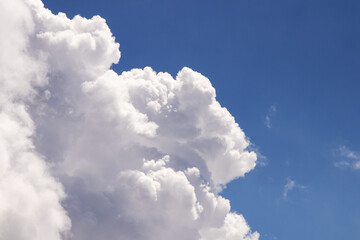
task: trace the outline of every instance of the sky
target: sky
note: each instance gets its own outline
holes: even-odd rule
[[[84,1],[43,0],[44,5],[54,13],[63,12],[71,19],[78,14],[88,19],[97,14],[103,17],[120,47],[121,57],[118,64],[117,45],[109,40],[111,35],[98,21],[78,26],[94,34],[92,28],[99,28],[106,38],[99,40],[105,50],[89,51],[85,34],[79,46],[71,48],[71,33],[63,38],[55,35],[60,21],[44,18],[35,21],[35,29],[24,33],[32,36],[31,31],[46,32],[36,37],[47,42],[29,40],[33,52],[44,52],[50,56],[45,62],[38,56],[35,68],[29,65],[39,76],[44,70],[51,82],[33,80],[34,90],[15,91],[6,80],[3,88],[10,94],[3,106],[12,106],[14,99],[29,99],[32,91],[43,91],[47,100],[44,110],[31,107],[28,114],[37,127],[23,132],[33,131],[34,144],[39,154],[56,166],[50,170],[48,182],[58,179],[64,190],[56,184],[51,185],[58,198],[49,208],[55,208],[62,220],[54,221],[55,230],[62,233],[72,225],[73,233],[79,239],[86,239],[86,224],[93,219],[103,220],[99,232],[109,234],[97,236],[94,232],[92,238],[112,237],[112,223],[107,216],[113,207],[104,203],[120,199],[136,209],[131,200],[122,198],[121,193],[128,194],[136,176],[146,176],[147,182],[156,181],[167,190],[183,184],[189,187],[185,189],[179,204],[173,195],[157,204],[143,207],[158,209],[162,202],[173,201],[178,210],[166,212],[166,218],[171,223],[179,221],[170,216],[177,215],[185,222],[195,218],[182,213],[198,211],[199,217],[229,224],[230,220],[245,217],[247,224],[239,220],[241,229],[251,228],[238,236],[212,223],[193,221],[203,240],[220,239],[257,239],[257,232],[263,240],[344,239],[360,239],[360,188],[360,127],[356,123],[359,118],[360,60],[360,1],[282,0],[272,1],[254,0],[205,1],[123,0]],[[174,79],[184,66],[204,75],[216,90],[216,101],[208,82],[187,68],[178,79],[196,90],[168,87],[185,107],[179,108],[186,116],[194,114],[206,124],[201,125],[194,120],[184,120],[175,114],[170,124],[159,115],[145,114],[159,126],[159,136],[153,144],[135,134],[153,135],[157,128],[131,107],[143,113],[141,96],[148,94],[143,88],[150,86],[158,89],[157,81],[164,81],[166,86],[172,85],[160,77],[153,76],[145,70],[123,77],[127,83],[119,86],[102,79],[118,78],[110,73],[103,74],[103,69],[111,68],[118,74],[136,68],[142,69],[149,66],[156,72],[168,72]],[[223,154],[221,144],[211,140],[214,134],[223,140],[239,142],[239,154],[244,154],[246,168],[231,173],[236,160],[230,157],[228,161],[216,159],[215,163],[208,159],[212,155]],[[112,98],[117,99],[128,112],[120,112],[119,124],[114,127],[134,142],[141,142],[132,149],[106,127],[113,125],[115,120],[99,120],[100,116],[113,116],[107,112],[95,112],[106,105],[114,104]],[[198,183],[195,171],[185,170],[184,166],[196,167],[209,186],[208,197],[223,207],[221,211],[227,220],[217,216],[207,217],[207,205],[198,192],[202,185]],[[135,216],[133,221],[123,221],[124,229],[143,229],[144,233],[162,232],[157,228],[145,222],[153,217],[160,218],[156,213],[142,209],[144,215]],[[145,162],[142,168],[126,161],[126,167],[115,166],[111,156],[106,156],[110,149],[112,154],[136,158],[139,151],[147,156],[159,159],[157,163]],[[211,96],[211,103],[217,101],[230,112],[246,136],[230,135],[239,128],[228,121],[228,112],[220,116],[212,112],[199,111],[207,104],[206,96]],[[85,84],[85,91],[90,97],[77,97],[75,78],[85,82],[97,75],[96,84]],[[83,129],[77,124],[78,118],[54,116],[53,111],[78,113],[86,119]],[[129,185],[111,186],[111,167],[121,170],[120,179]],[[177,151],[177,145],[182,139],[198,146],[196,151],[207,150],[193,161],[183,159],[194,158],[193,147],[185,145]],[[191,132],[194,126],[209,134],[195,141]],[[109,198],[103,200],[96,190],[109,185]],[[151,79],[151,83],[135,84],[130,83],[139,75]],[[66,131],[71,131],[83,137],[70,144]],[[165,172],[176,179],[174,186],[166,185],[167,180],[160,177]],[[188,225],[182,239],[192,239],[194,229]],[[10,228],[0,229],[0,234],[21,240],[22,236],[9,235]],[[226,184],[218,194],[224,198],[216,198],[216,188],[212,184]],[[217,125],[213,129],[207,128],[206,120],[214,118]],[[251,155],[245,155],[252,151],[257,154],[257,163],[254,169]],[[197,201],[203,206],[205,215],[194,205],[189,211],[189,206]],[[83,149],[90,146],[101,149],[87,154]],[[131,100],[121,98],[124,89],[128,89]],[[83,209],[75,204],[88,201],[89,209]],[[56,99],[67,91],[70,101]],[[154,239],[170,239],[165,230],[161,237],[154,235]],[[155,176],[143,170],[152,164]],[[134,202],[149,197],[130,195]],[[113,87],[121,93],[107,96],[104,92],[112,92]],[[195,87],[191,85],[191,79],[201,79]],[[193,109],[191,101],[199,103],[199,110]],[[227,209],[228,205],[222,199],[230,199],[231,212]],[[83,61],[89,62],[89,67],[82,71]],[[165,156],[159,153],[168,153],[171,159],[168,164]],[[96,177],[107,179],[97,185]],[[104,210],[96,209],[95,204],[104,205]],[[5,80],[17,77],[3,74]],[[132,215],[120,207],[120,213]],[[111,138],[120,144],[113,147]],[[95,218],[88,218],[87,213],[95,214]],[[147,235],[137,239],[153,239]],[[68,214],[58,211],[62,206]],[[66,160],[57,166],[65,154]],[[131,225],[142,218],[141,224]],[[95,130],[86,134],[86,128]],[[119,146],[125,150],[116,153]],[[247,140],[251,144],[244,150]],[[5,117],[14,114],[10,110]],[[97,130],[95,126],[101,126],[103,130]],[[214,146],[215,154],[209,151]],[[99,139],[108,144],[101,145]],[[88,189],[95,184],[94,191]],[[210,238],[218,234],[223,237]],[[21,118],[27,119],[25,112]],[[182,132],[177,131],[177,123]],[[190,204],[185,199],[193,199]],[[0,17],[3,25],[6,21]],[[173,230],[181,232],[183,228]]]

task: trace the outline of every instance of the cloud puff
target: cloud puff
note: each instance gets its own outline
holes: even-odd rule
[[[62,13],[55,15],[45,8],[40,0],[0,0],[0,19],[4,26],[1,30],[0,45],[0,140],[1,144],[0,177],[0,194],[2,198],[0,209],[0,239],[75,239],[80,240],[117,239],[199,239],[203,240],[222,239],[259,239],[259,233],[252,233],[243,216],[230,212],[230,202],[217,194],[222,186],[250,171],[256,166],[256,153],[247,150],[250,143],[230,113],[217,102],[214,88],[206,77],[188,68],[182,69],[174,79],[169,73],[156,73],[150,68],[136,69],[118,74],[110,69],[111,65],[118,62],[120,57],[119,45],[115,40],[104,19],[98,16],[88,20],[79,16],[69,19]]]

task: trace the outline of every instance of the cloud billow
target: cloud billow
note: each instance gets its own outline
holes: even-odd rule
[[[118,74],[110,69],[111,65],[118,62],[120,57],[119,45],[115,40],[104,19],[98,16],[88,20],[79,16],[69,19],[63,14],[54,15],[38,0],[0,0],[0,19],[2,23],[0,43],[0,143],[0,193],[1,197],[0,218],[0,238],[16,240],[43,239],[51,240],[62,239],[92,240],[107,239],[150,239],[253,240],[259,238],[259,234],[251,231],[242,215],[231,212],[229,201],[217,194],[221,187],[252,170],[256,164],[256,153],[247,151],[249,141],[230,113],[216,101],[215,90],[207,78],[188,68],[182,69],[174,79],[169,73],[157,73],[148,67]]]

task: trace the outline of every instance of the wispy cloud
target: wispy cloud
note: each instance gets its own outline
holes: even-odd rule
[[[336,161],[334,164],[334,166],[342,169],[348,168],[355,169],[360,169],[360,153],[355,151],[353,151],[348,147],[344,145],[340,145],[338,149],[336,149],[335,154],[336,157],[340,157],[341,159],[340,161]]]
[[[352,151],[351,149],[346,146],[342,145],[343,146],[340,146],[338,150],[341,155],[342,156],[346,157],[350,159],[356,159],[354,160],[360,159],[360,153]]]
[[[254,143],[250,143],[249,148],[248,146],[248,151],[252,151],[256,153],[257,157],[257,158],[256,162],[257,166],[266,167],[268,164],[268,160],[267,156],[264,155],[260,150]]]
[[[277,110],[276,105],[272,104],[274,105],[271,105],[268,111],[266,117],[265,115],[265,119],[264,123],[267,128],[271,128],[272,127],[271,122],[272,117],[274,116]]]
[[[307,188],[303,185],[297,184],[296,182],[289,177],[287,178],[287,182],[284,186],[283,195],[284,200],[285,198],[286,200],[289,192],[290,191],[296,188],[302,189]]]
[[[277,240],[278,238],[272,234],[270,233],[265,233],[261,235],[262,239],[265,240]]]

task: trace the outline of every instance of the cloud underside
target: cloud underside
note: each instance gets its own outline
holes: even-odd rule
[[[98,16],[88,20],[79,16],[69,19],[63,14],[55,15],[45,8],[40,0],[0,0],[0,197],[0,239],[23,240],[56,240],[61,239],[92,240],[108,239],[141,240],[183,239],[218,240],[254,240],[259,238],[259,234],[251,231],[242,215],[231,212],[229,201],[217,194],[220,188],[232,180],[245,175],[255,167],[256,154],[246,150],[250,143],[229,112],[216,101],[214,88],[206,77],[188,68],[182,69],[175,78],[166,73],[156,73],[150,68],[136,69],[118,74],[110,69],[111,65],[118,62],[120,55],[119,47],[104,19]]]

